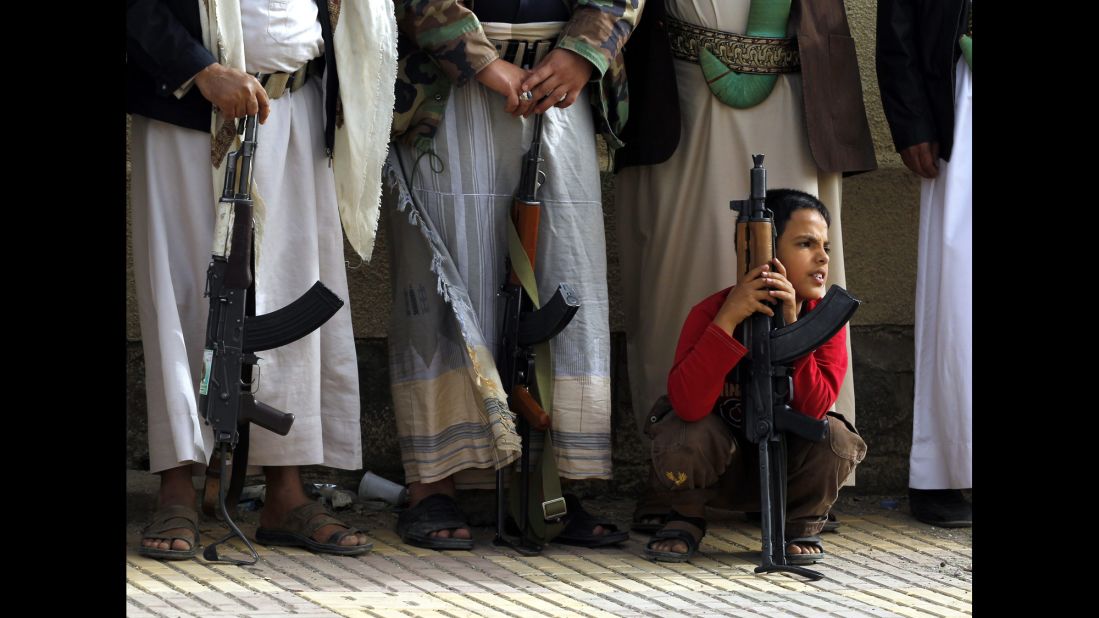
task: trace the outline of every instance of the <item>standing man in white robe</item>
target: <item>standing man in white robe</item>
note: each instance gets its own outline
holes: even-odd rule
[[[209,463],[215,443],[196,406],[208,306],[202,292],[213,245],[215,210],[224,176],[225,155],[235,144],[235,118],[256,113],[261,124],[255,161],[256,313],[262,315],[290,303],[319,279],[344,300],[348,299],[342,233],[365,261],[370,258],[378,211],[381,167],[391,115],[395,70],[395,20],[388,0],[364,0],[339,4],[299,0],[276,4],[254,0],[130,0],[127,7],[127,111],[132,113],[133,182],[132,193],[135,275],[146,364],[151,471],[161,475],[158,507],[137,551],[145,556],[181,560],[195,555],[198,533],[192,477]],[[365,534],[331,517],[304,494],[298,466],[315,464],[354,470],[362,466],[358,373],[349,306],[345,306],[321,328],[295,343],[262,353],[257,398],[297,417],[286,437],[252,427],[249,464],[263,467],[268,485],[256,540],[270,544],[297,545],[325,553],[359,554],[372,548]]]
[[[922,178],[915,319],[915,377],[914,418],[909,487],[911,512],[917,520],[941,527],[971,527],[973,509],[960,490],[972,487],[972,7],[970,0],[881,0],[878,5],[877,71],[883,104],[896,148],[906,167]]]

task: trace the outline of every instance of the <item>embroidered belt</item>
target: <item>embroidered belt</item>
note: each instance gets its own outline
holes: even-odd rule
[[[666,16],[668,38],[673,55],[678,59],[697,63],[700,49],[704,48],[710,51],[730,69],[739,73],[758,74],[772,74],[796,72],[800,70],[800,58],[796,38],[776,38],[748,36],[705,28]]]
[[[320,56],[310,61],[293,73],[279,72],[265,74],[261,73],[256,76],[258,80],[264,87],[271,101],[281,97],[287,92],[293,92],[301,88],[308,80],[310,76],[319,77],[323,74],[324,66],[324,57]]]

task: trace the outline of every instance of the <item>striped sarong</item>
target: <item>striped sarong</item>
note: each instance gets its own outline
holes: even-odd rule
[[[492,487],[494,469],[518,459],[518,442],[495,362],[502,310],[498,293],[505,278],[506,224],[520,172],[520,161],[532,138],[533,119],[515,118],[503,111],[504,99],[475,82],[453,89],[431,153],[418,153],[404,144],[393,142],[387,166],[389,189],[385,194],[394,300],[389,336],[390,378],[406,482],[433,482],[454,474],[458,487]],[[569,326],[551,341],[554,364],[554,409],[550,412],[558,469],[563,478],[611,478],[609,330],[604,228],[593,123],[586,92],[568,109],[551,108],[544,118],[542,140],[546,180],[538,195],[544,200],[535,270],[541,298],[549,298],[560,282],[569,283],[583,304]]]

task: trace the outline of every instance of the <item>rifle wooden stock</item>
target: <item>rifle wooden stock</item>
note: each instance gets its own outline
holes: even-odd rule
[[[525,253],[528,257],[533,271],[536,261],[538,237],[538,229],[540,221],[541,202],[529,202],[518,199],[513,199],[512,218],[514,222]],[[519,285],[520,281],[512,268],[508,278],[512,284]]]
[[[750,269],[748,265],[748,230],[747,223],[742,222],[738,222],[735,228],[736,269],[736,277],[734,283],[739,284],[743,282],[744,276]]]
[[[771,261],[774,256],[773,251],[773,223],[769,220],[764,221],[751,221],[747,223],[750,235],[748,243],[749,257],[748,271]]]
[[[515,386],[511,392],[512,398],[510,402],[513,410],[519,414],[530,424],[531,428],[540,431],[544,431],[550,427],[550,418],[543,408],[537,403],[526,386]]]

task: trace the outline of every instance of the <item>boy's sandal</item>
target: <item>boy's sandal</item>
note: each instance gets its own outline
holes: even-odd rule
[[[786,555],[787,563],[793,565],[815,564],[826,557],[819,534],[805,537],[789,539],[786,541],[787,551]],[[800,554],[793,554],[789,553],[789,547],[792,543],[804,546],[808,545],[820,549],[820,553]]]
[[[290,511],[286,516],[281,528],[257,528],[254,537],[257,542],[266,545],[303,547],[314,552],[350,556],[366,553],[373,548],[372,542],[359,545],[341,545],[340,541],[350,535],[356,535],[363,532],[346,524],[329,514],[323,505],[314,501],[302,505]],[[337,525],[345,528],[331,534],[325,542],[318,542],[311,537],[318,529],[327,525]]]
[[[658,531],[667,523],[668,517],[668,508],[654,505],[640,505],[640,503],[633,513],[631,524],[631,530],[643,534],[652,534]]]
[[[196,555],[199,543],[198,514],[193,508],[181,505],[172,505],[159,510],[154,514],[151,522],[142,530],[142,540],[165,540],[170,544],[175,540],[182,540],[190,543],[190,548],[185,550],[163,549],[139,545],[138,554],[151,558],[176,560],[192,558]],[[185,536],[167,535],[167,531],[181,528],[189,528],[192,534],[190,539]]]
[[[565,518],[566,525],[558,535],[550,540],[561,543],[585,547],[600,547],[624,542],[629,539],[629,531],[619,531],[616,525],[602,518],[593,515],[584,509],[578,497],[567,492],[563,497],[566,503],[567,514]],[[593,534],[595,526],[601,526],[607,531],[601,535]]]
[[[432,494],[423,499],[414,507],[406,509],[400,513],[397,523],[397,532],[404,543],[424,548],[442,550],[469,550],[473,548],[473,539],[447,538],[431,537],[430,533],[446,529],[469,528],[464,515],[453,498],[444,494]]]
[[[701,540],[705,534],[706,528],[706,522],[704,518],[684,516],[672,511],[663,527],[653,535],[644,550],[644,555],[651,560],[669,562],[685,562],[691,558],[697,553]],[[653,549],[654,544],[671,540],[683,541],[688,547],[687,552],[658,551]]]

